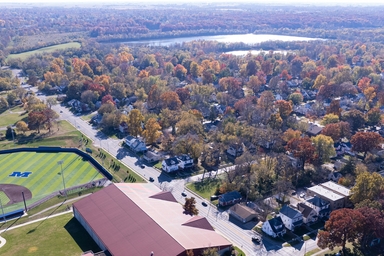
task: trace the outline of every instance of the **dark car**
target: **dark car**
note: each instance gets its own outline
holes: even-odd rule
[[[184,197],[186,197],[188,195],[184,192],[183,192],[180,194]]]
[[[253,236],[252,239],[252,241],[259,244],[260,242],[261,244],[261,239],[259,237]]]
[[[202,204],[205,208],[206,207],[209,205],[207,203],[203,201]]]
[[[143,169],[146,167],[144,166],[146,165],[142,164],[139,166]]]
[[[152,182],[155,180],[151,177],[149,177],[149,181]]]
[[[217,200],[219,197],[216,195],[212,195],[210,198],[211,201]]]

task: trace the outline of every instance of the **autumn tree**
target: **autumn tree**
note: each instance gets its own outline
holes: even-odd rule
[[[361,213],[363,217],[363,229],[361,230],[360,243],[363,247],[368,247],[370,242],[374,239],[378,239],[376,238],[383,239],[384,237],[384,213],[378,209],[368,207],[365,207],[355,210]]]
[[[142,131],[142,122],[144,121],[144,117],[138,109],[134,109],[128,113],[128,127],[129,131],[132,136],[136,136],[141,135]]]
[[[168,91],[163,93],[162,93],[160,97],[161,104],[163,108],[167,108],[171,110],[178,110],[182,104],[177,93],[176,92]]]
[[[319,74],[316,79],[313,86],[314,89],[318,89],[322,86],[324,85],[325,87],[328,83],[328,80],[327,79],[324,75],[320,74]]]
[[[174,69],[174,73],[175,77],[176,77],[181,81],[183,81],[185,78],[187,73],[187,69],[182,65],[181,64],[177,64]]]
[[[162,132],[161,131],[161,127],[155,118],[149,118],[146,123],[145,125],[145,129],[143,132],[143,136],[145,139],[146,143],[151,144],[152,144],[157,141],[157,139],[161,136]]]
[[[322,118],[321,124],[325,126],[326,125],[332,123],[338,123],[339,121],[339,116],[331,113],[326,115]]]
[[[296,105],[301,104],[299,103],[303,102],[303,95],[299,92],[295,92],[289,95],[289,100],[292,101],[293,104]]]
[[[200,157],[203,150],[203,143],[202,138],[195,134],[187,133],[186,135],[178,136],[173,143],[172,148],[173,153],[176,154],[188,154],[193,158],[196,163],[199,157]]]
[[[282,137],[283,139],[286,143],[292,139],[296,138],[300,138],[302,133],[298,130],[294,130],[290,128],[284,132]]]
[[[329,107],[327,107],[326,112],[328,114],[332,114],[336,115],[340,117],[341,115],[342,108],[341,110],[340,105],[340,101],[338,100],[332,100]]]
[[[177,88],[175,92],[176,92],[179,97],[179,98],[183,105],[190,97],[190,91],[186,88]]]
[[[372,109],[368,111],[366,115],[367,123],[370,125],[377,125],[381,123],[381,112],[379,108],[372,108]]]
[[[252,90],[254,94],[257,94],[259,92],[262,85],[262,83],[258,77],[256,76],[251,76],[250,75],[249,80],[247,84],[247,87]]]
[[[363,114],[361,111],[354,109],[343,114],[342,119],[343,121],[347,121],[350,125],[350,128],[355,131],[362,127],[365,123],[365,119]]]
[[[180,120],[176,123],[177,133],[179,135],[184,135],[188,133],[195,134],[203,134],[204,132],[202,124],[200,120],[198,120],[196,116],[189,112],[182,112],[180,118]]]
[[[312,142],[309,137],[305,137],[303,138],[294,138],[290,140],[287,144],[286,149],[292,153],[298,160],[302,169],[303,170],[304,170],[304,166],[305,164],[314,160],[315,150],[316,150],[314,146],[313,147]]]
[[[184,211],[186,214],[193,215],[198,215],[199,210],[196,207],[196,201],[194,197],[190,197],[192,198],[185,198],[185,204],[183,206]]]
[[[356,204],[365,200],[369,200],[373,201],[379,199],[384,191],[384,179],[379,173],[375,172],[371,173],[365,171],[358,174],[356,180],[355,185],[351,189],[351,195],[350,200]]]
[[[283,100],[278,100],[275,102],[275,106],[278,108],[281,118],[285,119],[289,116],[292,111],[292,106],[290,102]]]
[[[364,159],[365,159],[367,152],[368,152],[378,146],[382,141],[383,140],[380,134],[373,132],[357,132],[357,133],[353,135],[351,139],[352,149],[354,151],[360,152],[364,153]]]
[[[203,250],[202,249],[201,256],[219,256],[220,254],[218,253],[218,249],[216,248],[207,248]]]
[[[320,248],[324,249],[328,247],[332,250],[337,246],[341,246],[344,253],[345,251],[345,247],[347,242],[354,242],[359,236],[362,230],[364,217],[360,212],[355,210],[346,208],[342,208],[331,212],[329,220],[325,224],[323,231],[319,231],[317,244]]]
[[[283,123],[283,119],[281,118],[279,113],[274,114],[270,115],[270,116],[268,120],[268,124],[271,128],[276,130],[280,129]]]
[[[24,133],[29,130],[28,127],[28,125],[23,121],[19,121],[16,123],[16,127],[17,131]]]
[[[33,111],[28,114],[28,128],[32,130],[37,130],[38,133],[40,133],[40,130],[45,122],[46,118],[43,112],[41,111]]]
[[[177,111],[170,110],[167,108],[162,110],[159,116],[160,116],[160,125],[164,128],[172,127],[172,134],[175,134],[176,132],[176,125],[177,123],[180,119],[180,113]]]
[[[98,112],[100,115],[104,115],[106,113],[111,113],[116,110],[116,106],[111,102],[107,102],[104,104],[102,104],[98,110]]]
[[[344,138],[344,137],[349,138],[351,134],[349,126],[350,127],[348,122],[339,122],[337,123],[331,123],[326,125],[323,129],[321,133],[324,135],[331,137],[334,141],[338,141],[339,139]]]
[[[312,142],[315,149],[315,153],[318,161],[321,164],[330,160],[330,157],[335,156],[336,154],[334,147],[334,142],[332,138],[331,137],[320,134],[312,138]]]

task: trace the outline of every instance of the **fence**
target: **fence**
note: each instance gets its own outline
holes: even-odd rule
[[[76,148],[47,147],[40,147],[36,148],[17,148],[5,150],[1,150],[0,154],[5,154],[21,152],[46,152],[51,153],[66,152],[75,153],[89,161],[95,168],[105,176],[105,178],[95,181],[90,182],[86,184],[79,185],[72,187],[66,189],[67,195],[82,191],[82,190],[94,187],[98,187],[103,186],[108,180],[112,180],[113,176],[99,163],[90,155]],[[51,194],[27,206],[27,211],[28,211],[49,200],[58,195],[62,195],[64,191],[59,191]],[[17,211],[24,211],[21,209]]]
[[[112,180],[113,176],[96,160],[91,156],[85,152],[80,150],[76,148],[71,148],[51,147],[47,147],[43,146],[45,147],[31,148],[17,148],[5,150],[0,150],[0,154],[4,154],[20,152],[46,152],[51,153],[66,152],[75,153],[89,161],[92,165],[102,173],[108,180]]]

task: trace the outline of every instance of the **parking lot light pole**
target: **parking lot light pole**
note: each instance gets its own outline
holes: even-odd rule
[[[57,162],[60,166],[61,168],[61,172],[63,184],[65,197],[67,198],[66,188],[65,186],[65,182],[63,170],[62,165],[64,161],[65,160],[61,160]]]

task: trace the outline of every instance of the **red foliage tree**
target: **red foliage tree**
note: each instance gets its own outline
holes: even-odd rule
[[[114,100],[113,102],[113,97],[109,94],[108,94],[103,97],[102,98],[102,104],[104,104],[108,102],[113,103],[111,104],[115,104]]]
[[[373,149],[379,145],[382,141],[383,140],[380,134],[373,132],[357,132],[356,134],[352,136],[351,141],[352,146],[352,150],[364,153],[364,159],[366,156],[367,152]]]
[[[165,93],[161,94],[160,98],[163,108],[168,108],[171,110],[178,110],[181,106],[182,103],[181,102],[177,93],[175,92],[170,91],[166,92],[163,92]]]
[[[288,117],[292,111],[292,106],[290,102],[283,100],[278,100],[275,102],[275,106],[278,108],[280,116],[284,119]]]
[[[299,160],[301,168],[304,170],[304,164],[313,161],[315,157],[315,148],[312,144],[311,138],[307,137],[303,137],[305,138],[294,138],[290,140],[287,144],[286,149],[291,152],[292,152],[295,157]]]
[[[329,220],[325,224],[325,230],[319,232],[317,245],[321,248],[324,249],[328,247],[332,250],[337,246],[341,246],[343,251],[345,251],[345,247],[347,242],[354,242],[358,238],[363,227],[363,222],[364,218],[362,214],[358,211],[351,209],[345,208],[344,208],[331,212]]]
[[[190,97],[190,93],[188,89],[186,88],[177,88],[175,92],[178,94],[179,98],[183,104],[184,104],[186,100],[188,100]]]

